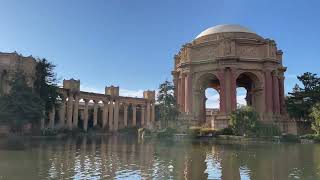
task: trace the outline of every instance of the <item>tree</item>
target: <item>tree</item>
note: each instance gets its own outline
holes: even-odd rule
[[[308,72],[307,72],[297,77],[303,86],[304,87],[300,87],[300,86],[296,84],[292,91],[289,95],[286,102],[287,106],[288,113],[293,117],[299,119],[310,120],[310,114],[313,106],[318,103],[320,102],[320,78],[315,74]]]
[[[317,104],[313,107],[312,106],[312,111],[310,115],[314,120],[314,122],[313,122],[311,127],[315,132],[318,137],[320,134],[320,105],[319,103]]]
[[[173,94],[174,90],[174,87],[171,82],[167,81],[166,81],[159,85],[159,91],[157,99],[158,105],[157,109],[160,122],[163,122],[165,127],[168,127],[168,122],[176,120],[179,112],[176,103],[176,101]]]
[[[21,130],[22,125],[26,124],[26,123],[35,121],[41,119],[43,115],[42,113],[44,109],[44,104],[41,98],[36,94],[32,90],[26,83],[26,79],[22,72],[17,72],[13,79],[10,83],[11,89],[10,93],[6,95],[0,97],[0,121],[11,124],[12,128],[17,131]]]
[[[45,59],[37,59],[36,72],[36,78],[34,82],[34,89],[37,94],[39,94],[40,98],[43,100],[45,108],[46,113],[47,112],[51,111],[53,107],[57,104],[57,97],[59,96],[57,82],[56,74],[54,72],[55,65],[51,63]]]
[[[255,129],[256,130],[258,123],[259,116],[257,112],[251,107],[249,106],[242,106],[232,113],[230,117],[231,125],[231,127],[233,131],[236,135],[246,135],[254,133]]]

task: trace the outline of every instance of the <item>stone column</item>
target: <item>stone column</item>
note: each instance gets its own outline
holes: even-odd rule
[[[79,97],[77,96],[75,96],[74,106],[73,119],[73,127],[77,128],[78,126],[78,120],[79,114],[78,116],[79,110]]]
[[[226,111],[226,99],[225,95],[226,97],[225,90],[226,92],[225,83],[225,74],[224,70],[221,70],[218,74],[219,81],[220,85],[220,92],[219,90],[220,98],[220,111],[223,113],[227,112]]]
[[[274,113],[279,114],[280,114],[280,106],[279,91],[279,82],[278,77],[274,75],[272,78],[273,78],[273,89],[274,87],[273,95],[274,109]]]
[[[230,88],[231,87],[230,93],[231,99],[231,110],[234,111],[236,110],[237,106],[237,102],[236,95],[237,97],[236,88],[237,88],[236,81],[237,78],[235,72],[236,74],[235,69],[231,69],[230,74],[231,72],[230,78],[231,78],[230,82],[231,84]]]
[[[264,87],[265,95],[265,100],[266,112],[268,113],[272,113],[273,109],[273,104],[272,100],[273,100],[272,90],[273,92],[272,83],[273,85],[272,80],[271,71],[267,70],[266,72],[265,70],[265,89]]]
[[[118,130],[119,120],[119,102],[117,99],[115,102],[114,117],[114,130],[117,131]]]
[[[72,124],[73,108],[73,95],[70,95],[68,98],[68,107],[67,112],[68,110],[67,115],[67,126],[69,130],[72,130]]]
[[[98,116],[98,101],[94,100],[94,105],[93,120],[93,127],[96,127],[97,126]]]
[[[113,118],[114,120],[113,115],[114,107],[113,100],[110,100],[109,109],[109,120],[108,118],[109,122],[109,130],[113,130]]]
[[[282,76],[283,77],[279,77],[279,83],[280,99],[280,113],[282,114],[286,114],[285,102],[284,87],[284,77]]]
[[[51,112],[49,114],[49,128],[53,129],[54,127],[55,121],[54,123],[55,119],[55,108],[53,105]]]
[[[103,113],[103,117],[102,126],[103,130],[107,125],[108,121],[108,109],[109,111],[108,101],[104,101],[103,104],[104,102]]]
[[[145,107],[143,106],[141,106],[141,127],[144,127],[145,123]]]
[[[134,104],[132,104],[132,110],[133,114],[132,121],[132,126],[135,127],[136,127],[136,105]]]
[[[180,92],[181,94],[181,106],[180,104],[181,108],[181,112],[185,112],[185,95],[186,97],[185,92],[185,75],[182,75],[181,80],[181,88]]]
[[[88,120],[89,116],[88,111],[88,106],[89,100],[85,99],[84,98],[85,103],[84,116],[83,127],[84,131],[87,131],[88,127]]]
[[[128,105],[126,104],[124,104],[124,126],[125,128],[128,127]]]
[[[152,124],[155,120],[155,104],[153,101],[151,108],[151,122]]]
[[[59,123],[61,128],[65,128],[65,121],[66,113],[65,115],[66,109],[66,99],[64,98],[63,97],[60,105],[59,114]]]
[[[179,77],[177,80],[178,89],[177,87],[177,103],[179,107],[180,110],[181,106],[181,80]]]
[[[147,107],[146,105],[147,111],[146,120],[147,122],[146,121],[147,127],[148,127],[150,123],[151,119],[151,107],[150,102],[147,102]]]
[[[185,101],[184,99],[185,103],[185,111],[186,113],[190,113],[192,109],[192,97],[191,99],[192,95],[192,79],[191,74],[187,74],[185,78]]]

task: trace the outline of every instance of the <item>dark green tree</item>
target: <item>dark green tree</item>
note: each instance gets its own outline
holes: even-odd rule
[[[259,116],[258,114],[252,107],[248,106],[242,106],[232,113],[230,117],[231,127],[233,131],[236,135],[246,135],[253,134],[255,131],[258,125]]]
[[[36,122],[42,118],[44,108],[44,104],[41,98],[35,93],[33,91],[27,84],[26,77],[19,71],[14,77],[10,83],[11,89],[9,94],[4,95],[0,97],[0,121],[5,123],[9,123],[14,131],[20,131],[23,125],[29,122]]]
[[[169,120],[170,121],[175,121],[177,118],[179,112],[177,106],[176,101],[173,94],[175,88],[171,82],[167,81],[166,81],[159,85],[159,90],[157,98],[157,102],[158,102],[156,110],[158,111],[157,114],[161,123],[166,127],[168,127]]]
[[[307,72],[297,77],[300,82],[301,82],[302,86],[301,88],[297,83],[294,88],[292,92],[290,92],[287,98],[286,105],[287,103],[287,109],[290,116],[299,119],[310,120],[311,118],[310,119],[311,108],[316,104],[320,102],[320,78],[315,74],[308,72]]]
[[[34,82],[34,89],[37,94],[39,94],[40,98],[42,99],[44,103],[45,109],[48,113],[57,103],[57,97],[59,96],[57,82],[58,84],[58,81],[54,72],[55,65],[45,59],[39,59],[37,60],[36,71],[36,78]]]

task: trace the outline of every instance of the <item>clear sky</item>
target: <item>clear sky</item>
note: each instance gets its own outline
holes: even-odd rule
[[[160,83],[167,79],[171,80],[171,72],[173,65],[173,55],[178,52],[182,44],[189,42],[202,31],[209,27],[220,24],[240,24],[265,37],[276,40],[279,49],[283,50],[284,65],[288,67],[286,75],[286,91],[290,90],[297,81],[295,76],[307,71],[319,73],[320,61],[318,53],[320,52],[320,1],[289,0],[285,1],[239,0],[226,1],[220,0],[210,0],[206,1],[198,0],[189,1],[185,0],[70,0],[0,0],[0,51],[5,52],[16,51],[26,56],[31,55],[48,59],[57,65],[56,71],[59,78],[75,78],[81,80],[82,89],[103,92],[105,85],[113,85],[120,86],[123,95],[135,95],[145,89],[156,89]]]

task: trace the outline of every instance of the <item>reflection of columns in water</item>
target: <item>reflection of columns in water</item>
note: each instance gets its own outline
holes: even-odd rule
[[[78,96],[75,96],[74,106],[73,119],[73,127],[77,128],[78,126],[78,119],[79,105],[79,100]]]
[[[229,179],[240,180],[240,172],[239,167],[240,169],[240,163],[239,161],[236,153],[232,152],[232,150],[226,150],[228,151],[224,151],[220,154],[222,155],[221,160],[221,172],[222,176],[221,179]]]
[[[83,127],[84,131],[87,131],[88,127],[88,120],[89,116],[88,111],[88,106],[89,100],[85,99],[84,98],[85,103],[84,116]]]
[[[136,105],[134,104],[132,104],[132,113],[133,111],[132,116],[132,126],[135,127],[136,127]]]
[[[96,127],[97,126],[98,116],[98,101],[94,100],[94,105],[93,120],[93,127]]]
[[[190,147],[191,149],[189,153],[188,151],[188,155],[189,157],[187,163],[188,168],[187,166],[188,171],[186,173],[187,179],[207,179],[208,174],[205,172],[207,168],[205,160],[206,160],[206,154],[205,150],[201,147],[197,147],[195,146],[200,146],[199,144],[195,144]]]
[[[124,104],[124,126],[125,128],[128,127],[128,105],[126,104]]]
[[[103,101],[104,106],[103,107],[103,113],[102,117],[103,115],[102,119],[103,119],[102,123],[102,127],[103,129],[107,126],[108,120],[108,112],[109,108],[108,105],[108,101]]]
[[[72,130],[72,123],[73,107],[73,95],[71,95],[73,94],[69,95],[68,100],[68,107],[67,112],[68,110],[67,115],[67,126],[69,130]]]
[[[109,130],[113,130],[113,116],[114,118],[113,114],[114,108],[114,104],[113,100],[111,100],[109,106]]]
[[[65,125],[65,119],[66,105],[65,106],[66,102],[66,99],[62,97],[61,103],[59,109],[59,126],[62,128],[66,128],[64,127]]]

